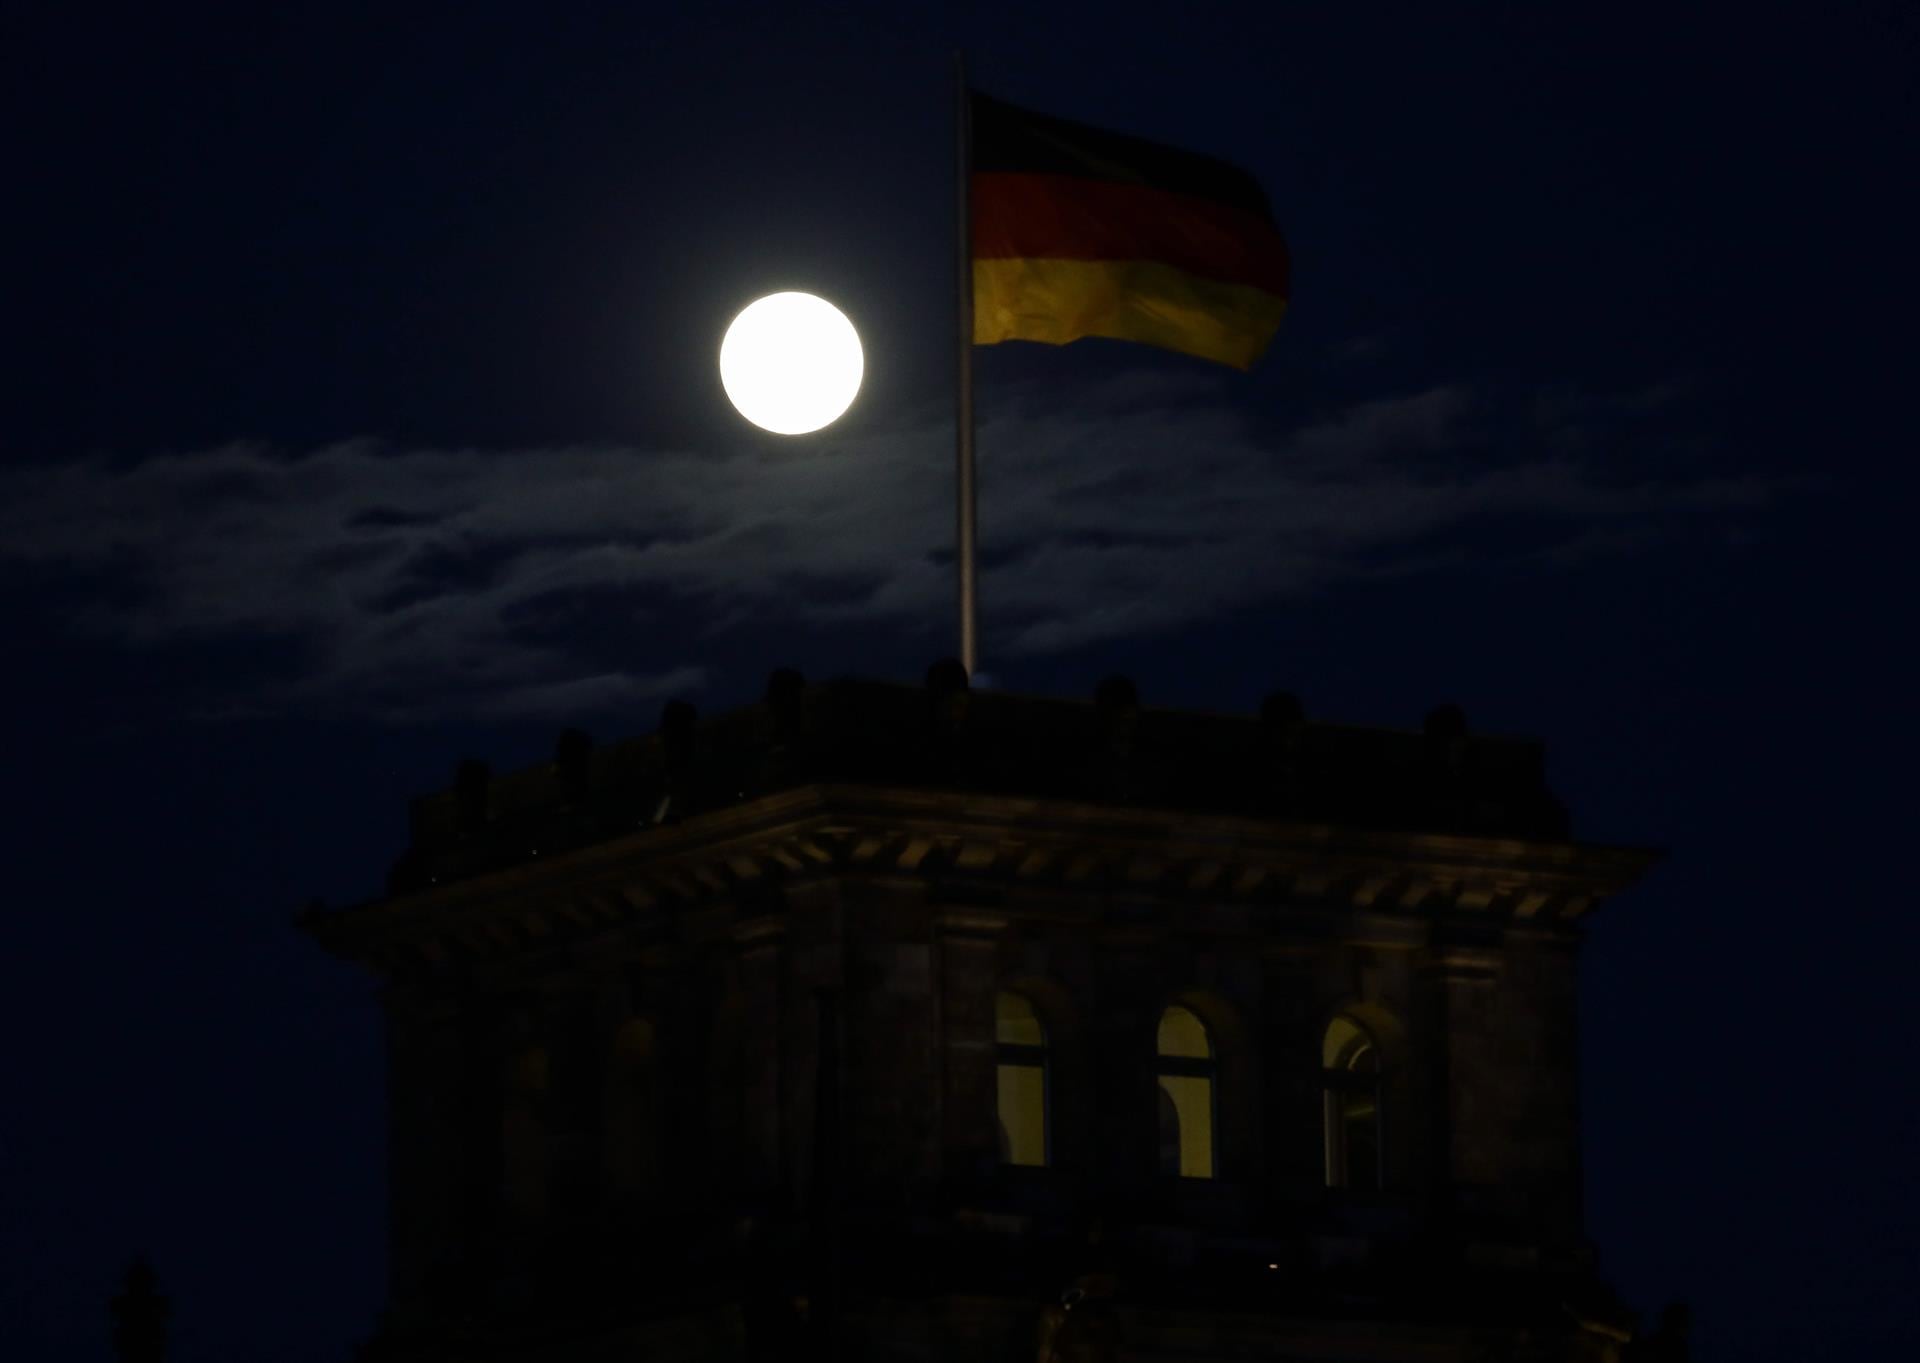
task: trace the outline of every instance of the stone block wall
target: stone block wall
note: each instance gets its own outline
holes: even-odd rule
[[[954,907],[919,886],[825,882],[792,901],[688,921],[694,932],[668,944],[655,926],[561,958],[528,957],[469,1006],[396,996],[392,1018],[395,1294],[404,1301],[479,1252],[522,1265],[557,1235],[672,1239],[634,1253],[668,1260],[726,1244],[744,1223],[803,1222],[823,1196],[904,1223],[963,1212],[1053,1216],[1061,1228],[1189,1225],[1195,1234],[1293,1238],[1337,1229],[1344,1209],[1397,1208],[1407,1226],[1462,1224],[1481,1237],[1564,1246],[1579,1241],[1574,951],[1564,936],[1512,933],[1466,948],[1413,941],[1402,923],[1367,940],[1368,917],[1284,908],[1257,915],[1209,905],[1149,906],[1121,918],[1062,901]],[[1156,1168],[1155,1029],[1162,1009],[1178,1001],[1206,1022],[1217,1054],[1217,1187],[1183,1189]],[[1379,1195],[1330,1193],[1326,1186],[1319,1040],[1337,1013],[1368,1026],[1384,1055],[1382,1139],[1388,1187]],[[1024,993],[1048,1028],[1052,1169],[1007,1171],[996,1160],[994,997],[1001,988]],[[619,1188],[610,1140],[636,1138],[619,1085],[645,1083],[652,1187]],[[644,1081],[623,1070],[616,1036],[642,1018],[652,1042]],[[513,1089],[530,1047],[542,1056],[538,1092]]]

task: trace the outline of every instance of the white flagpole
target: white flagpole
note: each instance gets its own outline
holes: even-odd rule
[[[975,673],[978,660],[977,637],[977,587],[973,392],[972,388],[973,304],[970,193],[971,165],[970,109],[963,52],[956,50],[954,60],[955,89],[957,374],[956,403],[958,513],[956,555],[959,578],[960,660],[970,678]]]

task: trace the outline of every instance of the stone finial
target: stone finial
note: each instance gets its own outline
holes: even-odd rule
[[[456,828],[463,833],[477,832],[484,827],[488,819],[489,791],[491,780],[491,767],[482,760],[468,758],[459,762],[455,770],[454,791]]]
[[[1064,1292],[1058,1304],[1042,1310],[1035,1350],[1035,1363],[1111,1363],[1119,1356],[1120,1326],[1113,1303],[1117,1284],[1110,1274],[1089,1273],[1080,1275]]]
[[[970,680],[965,668],[957,659],[944,658],[929,666],[926,676],[928,746],[925,757],[930,774],[942,779],[953,776],[962,757],[959,738],[966,723],[970,701]]]
[[[1687,1363],[1691,1356],[1690,1342],[1691,1322],[1690,1310],[1685,1302],[1672,1302],[1662,1308],[1655,1329],[1636,1338],[1625,1353],[1632,1363]]]
[[[681,700],[670,700],[663,708],[660,726],[664,761],[670,786],[678,793],[691,781],[696,753],[696,728],[698,713],[695,705]]]
[[[143,1256],[134,1260],[127,1270],[120,1293],[111,1300],[110,1309],[114,1321],[113,1342],[120,1363],[161,1363],[165,1353],[166,1327],[170,1304],[158,1288],[157,1276],[149,1261]]]
[[[1095,700],[1104,722],[1103,785],[1108,796],[1123,800],[1132,797],[1134,784],[1133,761],[1139,704],[1137,688],[1130,678],[1114,675],[1103,680],[1096,689]]]
[[[957,659],[949,657],[940,659],[931,665],[926,672],[925,683],[928,690],[937,693],[964,692],[970,690],[970,681],[964,665]]]
[[[1297,802],[1302,790],[1300,769],[1302,738],[1306,723],[1303,705],[1293,692],[1276,690],[1265,697],[1260,706],[1260,719],[1267,760],[1263,774],[1266,792],[1281,806],[1290,808]]]
[[[556,741],[554,759],[561,787],[568,802],[577,804],[585,801],[590,791],[593,742],[591,736],[581,730],[570,728],[561,732]]]
[[[1431,780],[1435,782],[1435,798],[1445,803],[1452,813],[1442,815],[1438,806],[1435,815],[1453,820],[1460,816],[1459,798],[1468,747],[1469,728],[1465,713],[1458,704],[1444,703],[1428,713],[1423,726],[1428,747],[1426,756]]]
[[[1299,726],[1305,722],[1305,714],[1303,704],[1293,692],[1281,690],[1270,693],[1262,701],[1259,714],[1262,721],[1271,726],[1287,729]]]
[[[790,741],[797,734],[801,726],[805,679],[800,671],[790,668],[778,668],[769,675],[764,699],[772,714],[776,742]]]
[[[1128,677],[1116,674],[1103,679],[1095,689],[1095,703],[1105,708],[1116,708],[1133,709],[1139,706],[1138,690],[1134,682]]]

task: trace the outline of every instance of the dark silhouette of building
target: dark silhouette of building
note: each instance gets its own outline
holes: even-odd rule
[[[1577,843],[1545,782],[1539,743],[1472,735],[1459,709],[1442,706],[1417,733],[1311,723],[1285,694],[1249,718],[1145,709],[1121,678],[1084,703],[970,692],[957,664],[941,664],[921,687],[772,676],[764,704],[708,720],[670,704],[656,735],[602,749],[570,731],[548,764],[497,779],[475,762],[413,808],[413,837],[382,900],[303,919],[326,948],[372,967],[385,984],[391,1083],[392,1306],[371,1355],[385,1359],[951,1360],[1609,1360],[1627,1353],[1631,1321],[1600,1280],[1582,1227],[1574,991],[1580,919],[1649,866],[1650,852]]]
[[[157,1275],[148,1259],[140,1256],[131,1263],[124,1277],[121,1290],[110,1303],[115,1354],[121,1363],[164,1363],[169,1305],[159,1288]]]

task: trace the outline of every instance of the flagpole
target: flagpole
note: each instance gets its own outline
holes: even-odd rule
[[[954,103],[956,168],[956,382],[957,532],[956,555],[959,578],[960,660],[970,678],[977,668],[977,591],[973,387],[972,383],[973,317],[970,192],[971,162],[970,110],[963,53],[957,49],[954,55]]]

